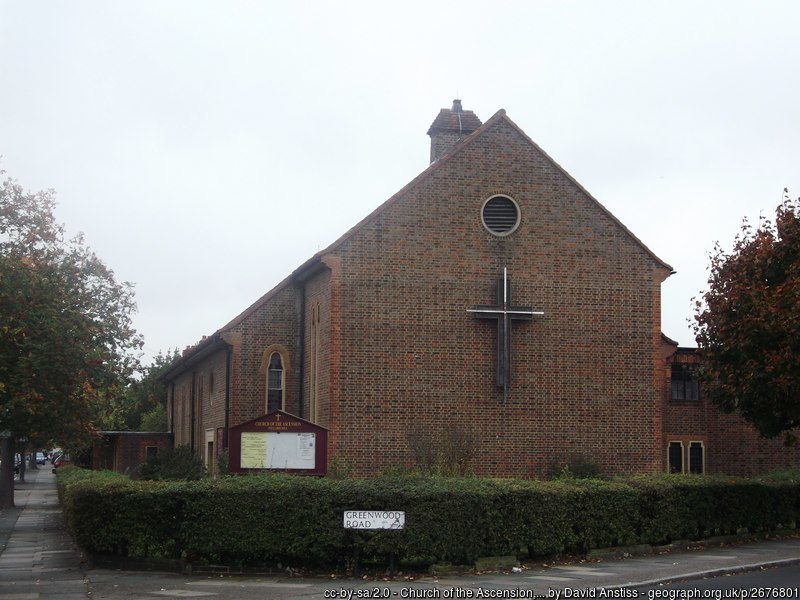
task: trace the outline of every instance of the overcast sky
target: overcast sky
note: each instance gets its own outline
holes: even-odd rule
[[[708,256],[717,240],[729,248],[744,218],[773,217],[784,187],[800,196],[800,1],[737,2],[459,1],[350,2],[114,1],[25,2],[0,0],[0,168],[29,190],[56,189],[59,219],[73,232],[84,231],[88,244],[122,280],[134,283],[139,311],[135,324],[146,340],[145,362],[160,351],[189,346],[226,323],[320,249],[326,247],[429,165],[428,126],[457,96],[485,122],[502,107],[510,118],[676,272],[663,284],[663,332],[683,345],[693,346],[691,298],[706,288]]]

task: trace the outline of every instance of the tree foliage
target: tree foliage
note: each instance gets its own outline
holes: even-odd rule
[[[67,240],[63,225],[57,223],[54,215],[55,195],[52,190],[30,193],[8,178],[0,188],[0,430],[10,432],[11,439],[25,437],[69,447],[77,447],[88,442],[95,430],[118,418],[121,396],[137,364],[141,340],[132,326],[131,318],[136,308],[131,284],[117,282],[112,271],[87,247],[82,236]]]
[[[124,403],[124,425],[119,429],[150,431],[167,431],[166,403],[167,393],[166,388],[159,378],[180,354],[176,349],[166,354],[159,352],[151,364],[141,369],[141,377],[131,381],[126,391]]]
[[[795,440],[792,430],[800,426],[800,199],[791,201],[785,189],[784,201],[777,208],[775,222],[765,219],[755,229],[745,220],[731,252],[725,252],[717,242],[710,263],[709,289],[695,304],[695,335],[706,364],[706,389],[715,403],[726,412],[737,411],[766,438],[785,434],[788,443]]]

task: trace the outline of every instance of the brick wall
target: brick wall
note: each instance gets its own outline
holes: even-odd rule
[[[108,432],[102,435],[94,442],[92,452],[92,468],[113,470],[124,473],[131,471],[146,459],[148,447],[156,448],[156,452],[160,453],[171,447],[174,442],[171,433],[147,432]]]
[[[297,398],[299,393],[298,318],[297,297],[298,291],[293,285],[285,285],[267,300],[249,312],[247,318],[233,326],[232,330],[238,339],[234,352],[232,394],[236,401],[231,405],[230,427],[262,415],[266,412],[266,364],[272,351],[278,351],[284,356],[285,382],[285,411],[294,414],[298,412]]]
[[[341,344],[338,373],[341,383],[332,387],[340,397],[332,399],[332,454],[354,461],[357,474],[367,475],[411,462],[406,438],[411,430],[457,423],[470,432],[477,450],[473,469],[485,475],[541,476],[550,464],[580,453],[600,463],[607,473],[660,469],[660,402],[654,383],[659,285],[666,272],[636,240],[509,123],[500,118],[492,129],[468,143],[358,227],[334,252],[341,258]],[[546,314],[515,326],[513,378],[507,405],[495,383],[495,331],[493,323],[476,320],[465,311],[472,305],[494,303],[494,282],[506,266],[510,272],[515,303],[530,305]],[[485,231],[479,214],[484,201],[497,192],[509,195],[520,205],[523,221],[514,235],[501,239]]]
[[[667,355],[664,368],[665,390],[663,398],[665,422],[663,451],[666,456],[666,448],[670,441],[682,441],[686,447],[692,441],[702,442],[704,447],[706,472],[710,474],[725,474],[739,476],[750,476],[783,468],[800,466],[800,447],[786,447],[781,437],[770,439],[762,438],[753,427],[736,414],[725,414],[715,407],[709,398],[704,395],[701,386],[698,400],[673,400],[670,385],[672,363],[700,366],[702,358],[695,349],[674,348]]]
[[[746,476],[792,467],[797,468],[800,464],[800,446],[787,447],[783,442],[783,438],[765,439],[759,436],[753,428],[736,415],[719,413],[709,427],[707,463],[710,472]]]

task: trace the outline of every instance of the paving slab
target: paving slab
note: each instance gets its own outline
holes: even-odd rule
[[[81,567],[82,558],[65,529],[62,512],[58,503],[54,474],[46,466],[35,470],[27,470],[24,483],[16,482],[14,509],[0,511],[0,598],[12,600],[17,598],[52,599],[88,598],[88,581]]]

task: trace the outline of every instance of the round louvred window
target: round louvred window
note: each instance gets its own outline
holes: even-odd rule
[[[520,220],[520,213],[519,208],[514,200],[506,196],[498,195],[490,198],[484,203],[482,211],[482,220],[485,227],[493,234],[502,236],[511,234],[518,227]]]

